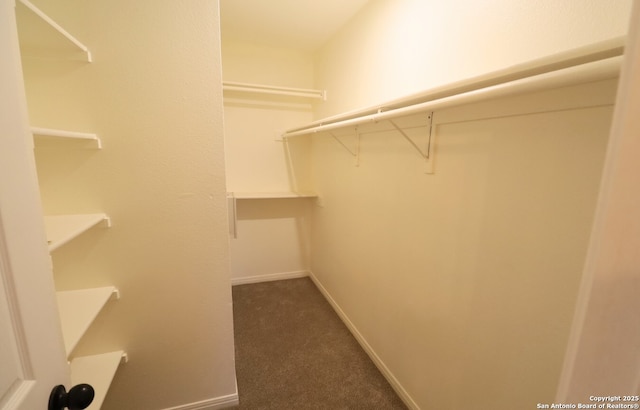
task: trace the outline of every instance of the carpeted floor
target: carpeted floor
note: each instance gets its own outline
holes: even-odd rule
[[[402,402],[309,278],[295,279],[233,286],[233,299],[237,376],[240,405],[233,408],[254,410],[261,409],[321,409],[325,410],[344,409],[380,410],[393,409],[407,409]]]

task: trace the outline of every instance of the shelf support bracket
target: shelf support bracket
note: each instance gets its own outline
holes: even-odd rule
[[[358,127],[355,127],[356,145],[355,152],[351,149],[341,140],[333,133],[329,131],[329,135],[336,141],[355,158],[355,165],[359,167],[360,147],[360,132],[358,131]]]
[[[416,143],[413,139],[409,136],[391,119],[388,120],[394,128],[410,143],[419,154],[427,163],[427,168],[426,173],[433,173],[433,147],[434,145],[432,141],[433,115],[432,111],[428,116],[428,134],[426,152],[420,147]]]
[[[231,193],[227,193],[227,197],[229,229],[229,234],[232,239],[237,239],[238,235],[237,234],[237,199],[234,192],[229,192]]]
[[[345,144],[337,137],[331,132],[328,133],[331,135],[332,139],[333,138],[344,148],[353,156],[355,157],[357,154],[355,153]]]
[[[356,136],[357,140],[356,141],[357,145],[356,146],[356,156],[355,154],[356,162],[356,167],[359,167],[360,163],[359,161],[360,159],[360,147],[361,135],[359,131],[357,125],[355,128]]]
[[[110,217],[106,215],[105,214],[102,221],[103,227],[107,228],[111,228],[112,226],[112,221]]]
[[[112,292],[111,298],[115,299],[116,300],[120,300],[121,296],[120,292],[118,288],[114,288]]]
[[[426,161],[426,165],[425,174],[434,174],[434,169],[435,151],[434,153],[435,145],[435,137],[433,129],[433,123],[434,113],[430,112],[428,116],[429,123],[428,126],[429,127],[428,132],[428,140]]]
[[[429,154],[428,150],[426,153],[422,151],[422,149],[414,142],[412,138],[407,135],[391,118],[389,121],[398,132],[407,140],[424,159],[428,159],[429,155]]]

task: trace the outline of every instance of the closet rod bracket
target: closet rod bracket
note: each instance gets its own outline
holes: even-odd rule
[[[427,128],[427,139],[426,150],[423,150],[402,128],[395,123],[393,119],[389,119],[388,121],[411,145],[426,162],[427,164],[427,170],[424,172],[429,174],[433,173],[433,147],[434,145],[432,140],[433,126],[433,112],[430,112],[427,117],[428,121]]]
[[[428,115],[428,122],[429,120],[428,129],[428,138],[426,160],[426,165],[425,174],[434,174],[435,146],[435,137],[433,128],[433,124],[434,112],[430,112]]]
[[[355,128],[356,143],[355,152],[350,148],[331,131],[328,132],[330,136],[342,146],[347,152],[354,157],[356,161],[354,165],[359,166],[360,142],[360,133],[357,126]]]
[[[388,119],[389,123],[405,138],[424,159],[428,159],[428,155],[429,155],[428,151],[424,152],[413,139],[409,136],[407,134],[404,130],[395,123],[393,119]]]

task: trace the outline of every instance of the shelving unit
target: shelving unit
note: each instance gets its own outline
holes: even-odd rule
[[[122,361],[127,359],[126,353],[120,350],[92,356],[72,357],[74,350],[109,301],[115,299],[119,299],[119,293],[115,285],[102,287],[57,291],[56,295],[66,354],[70,361],[70,376],[73,384],[86,383],[92,385],[95,391],[95,397],[88,409],[100,409],[116,371]],[[85,62],[91,62],[91,53],[85,45],[28,0],[16,0],[16,7],[20,47],[24,57],[77,59],[79,55]],[[49,251],[52,252],[82,235],[86,231],[98,226],[111,227],[110,218],[104,213],[89,213],[45,216],[44,221]],[[96,133],[92,133],[32,126],[31,131],[34,136],[49,138],[56,143],[67,141],[83,141],[94,142],[98,149],[102,149],[102,142]]]
[[[32,126],[31,131],[34,136],[51,137],[66,139],[71,140],[80,140],[95,141],[98,149],[102,149],[102,143],[100,139],[97,134],[93,133],[81,132],[65,130],[37,127]]]
[[[104,287],[56,292],[57,300],[61,318],[61,322],[66,351],[68,357],[72,352],[77,344],[106,304],[112,297],[119,298],[118,290],[112,286]]]
[[[93,227],[103,222],[110,226],[110,220],[106,214],[100,213],[95,214],[78,214],[66,215],[46,216],[44,217],[46,233],[50,252],[55,250]]]

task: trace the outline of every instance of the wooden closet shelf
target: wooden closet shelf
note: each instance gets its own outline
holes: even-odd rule
[[[66,215],[44,216],[46,234],[49,246],[49,251],[53,251],[88,230],[102,222],[106,222],[110,227],[110,219],[105,213],[98,213],[96,214],[80,214]]]
[[[66,351],[69,356],[77,344],[109,300],[113,297],[118,298],[119,296],[117,289],[111,285],[106,287],[94,288],[56,292],[57,299]]]
[[[299,198],[314,198],[318,195],[314,193],[307,193],[285,192],[230,192],[229,194],[232,198],[239,199],[276,199]]]
[[[100,139],[97,134],[93,133],[82,132],[66,130],[55,129],[39,127],[35,127],[31,126],[31,131],[34,136],[52,137],[65,139],[72,140],[87,140],[96,141],[98,149],[102,149],[102,144]]]
[[[225,91],[234,91],[266,94],[291,96],[295,97],[312,98],[326,100],[326,90],[308,89],[287,87],[267,85],[247,83],[233,82],[224,81],[222,84]]]
[[[71,363],[71,384],[74,385],[82,383],[90,384],[95,390],[95,396],[93,401],[87,410],[99,410],[104,401],[115,374],[121,362],[127,362],[127,354],[123,351],[115,351],[113,352],[90,356],[76,357]]]

